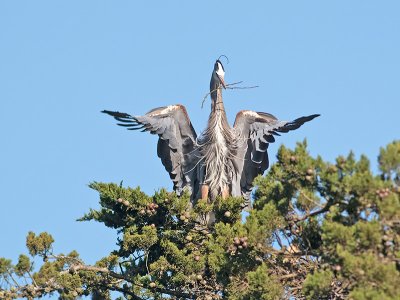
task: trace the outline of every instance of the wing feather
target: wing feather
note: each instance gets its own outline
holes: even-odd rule
[[[194,155],[197,135],[191,123],[186,110],[184,106],[179,104],[168,106],[155,108],[151,110],[143,116],[132,116],[126,113],[104,110],[103,112],[113,117],[118,121],[117,125],[125,127],[129,130],[137,130],[146,131],[159,136],[157,147],[157,154],[173,182],[175,191],[180,194],[185,187],[193,188],[195,170],[189,170],[197,156]]]
[[[239,170],[238,179],[240,179],[240,186],[242,194],[246,199],[249,199],[255,177],[263,173],[269,166],[269,162],[267,150],[270,143],[275,141],[275,136],[280,136],[280,133],[285,133],[289,131],[297,129],[305,123],[319,116],[318,114],[300,117],[290,122],[286,121],[279,121],[274,115],[267,113],[244,110],[239,112],[236,117],[234,127],[236,131],[240,136],[240,141],[238,153],[235,164]]]

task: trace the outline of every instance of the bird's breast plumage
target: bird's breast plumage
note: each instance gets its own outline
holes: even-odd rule
[[[205,168],[203,182],[210,186],[210,194],[211,198],[215,198],[218,195],[220,195],[222,190],[228,186],[229,186],[232,180],[234,168],[231,160],[235,153],[234,153],[236,146],[236,136],[227,121],[225,110],[211,112],[207,127],[199,140],[199,148],[202,158],[202,163]]]

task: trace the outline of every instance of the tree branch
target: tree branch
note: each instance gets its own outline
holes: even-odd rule
[[[74,265],[64,272],[68,272],[73,273],[83,270],[84,271],[91,271],[105,274],[117,279],[121,279],[126,281],[132,283],[132,282],[129,277],[112,271],[106,268],[91,266],[83,265],[79,264],[81,265]],[[195,294],[180,292],[157,287],[153,287],[152,290],[173,296],[182,297],[189,299],[195,299],[197,298]],[[129,291],[122,289],[124,293],[125,292],[128,293],[132,296],[134,296]],[[141,287],[143,288],[147,288],[144,286],[136,284],[136,285]],[[137,296],[136,296],[138,300],[142,299]],[[114,287],[120,289],[122,288],[117,287]]]
[[[67,270],[63,272],[75,273],[81,270],[86,271],[92,271],[109,275],[114,278],[121,279],[128,281],[129,281],[128,278],[123,275],[116,273],[106,268],[91,266],[84,265],[78,264],[80,265],[74,265],[72,266]]]
[[[296,216],[295,217],[293,220],[295,223],[308,219],[310,217],[312,217],[326,212],[329,211],[330,207],[335,203],[328,201],[325,206],[320,209],[306,214],[300,217]]]

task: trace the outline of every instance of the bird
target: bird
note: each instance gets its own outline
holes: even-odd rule
[[[201,199],[213,202],[219,197],[226,198],[230,196],[245,198],[243,208],[247,210],[251,208],[251,194],[255,177],[264,173],[269,168],[268,146],[275,141],[275,136],[297,129],[305,123],[321,115],[315,114],[300,117],[292,121],[280,121],[272,114],[247,110],[241,110],[237,114],[232,128],[229,124],[224,106],[222,94],[227,87],[225,80],[225,70],[221,61],[217,59],[214,64],[210,82],[211,109],[206,128],[198,137],[191,122],[185,106],[178,104],[155,108],[151,110],[142,116],[133,116],[129,114],[116,111],[105,110],[101,112],[111,116],[118,121],[117,125],[125,127],[129,130],[137,130],[146,131],[158,136],[157,154],[173,182],[173,188],[179,197],[186,190],[191,196],[191,203],[194,204]]]

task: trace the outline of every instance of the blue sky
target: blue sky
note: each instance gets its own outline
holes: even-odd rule
[[[225,91],[224,98],[229,120],[233,122],[236,113],[242,109],[270,112],[284,121],[319,112],[322,116],[296,131],[284,135],[269,149],[270,157],[274,157],[279,144],[291,146],[307,137],[310,153],[332,161],[338,155],[354,150],[357,156],[363,153],[369,157],[374,168],[379,147],[399,138],[400,84],[400,2],[395,1],[152,1],[0,1],[0,188],[2,241],[0,255],[16,260],[19,253],[25,252],[25,237],[28,231],[48,231],[55,237],[55,252],[68,252],[75,249],[91,264],[115,248],[115,233],[96,223],[79,223],[75,221],[91,208],[98,208],[97,194],[86,186],[92,181],[115,182],[124,181],[124,185],[141,186],[144,191],[151,194],[161,187],[171,188],[171,183],[156,154],[156,137],[146,133],[130,132],[116,126],[112,119],[100,113],[102,109],[117,110],[140,116],[155,107],[178,103],[185,104],[198,133],[205,127],[209,112],[210,100],[201,110],[201,101],[207,92],[214,60],[224,53],[231,62],[225,65],[227,83],[244,80],[244,85],[260,85],[257,89]]]

